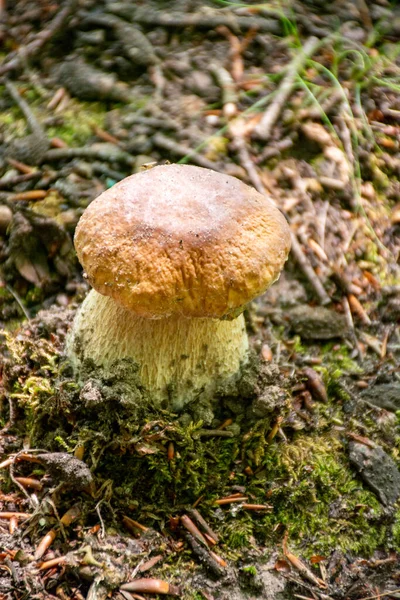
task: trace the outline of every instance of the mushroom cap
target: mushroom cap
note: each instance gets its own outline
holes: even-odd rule
[[[177,314],[189,317],[204,317],[219,318],[236,316],[242,307],[269,287],[278,277],[290,249],[290,233],[286,220],[270,199],[233,177],[199,167],[172,164],[160,166],[128,177],[100,195],[85,211],[78,224],[75,236],[75,245],[79,259],[87,274],[90,283],[101,294],[112,297],[116,302],[142,317],[159,318]]]

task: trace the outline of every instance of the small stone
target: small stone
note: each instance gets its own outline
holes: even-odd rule
[[[269,386],[278,382],[280,377],[280,371],[279,366],[275,363],[261,363],[258,374],[259,378],[259,385],[262,390],[267,386]]]
[[[56,298],[56,302],[59,306],[63,307],[67,307],[69,303],[69,300],[67,295],[65,294],[59,293]]]
[[[70,488],[76,490],[80,490],[89,486],[93,480],[92,475],[86,463],[64,452],[54,452],[56,453],[40,454],[37,456],[45,466],[50,475],[59,483],[64,483]]]
[[[268,344],[264,343],[262,346],[261,351],[261,357],[263,361],[267,362],[271,362],[273,359],[273,354],[271,349]]]
[[[391,505],[395,503],[400,494],[400,473],[393,459],[379,446],[372,448],[360,443],[351,442],[349,445],[349,455],[350,461],[354,466],[363,480],[377,496],[383,505]]]
[[[88,45],[91,46],[98,46],[104,43],[105,39],[105,32],[102,28],[90,31],[82,32],[78,32],[77,38],[82,46]]]
[[[11,210],[8,206],[4,205],[0,205],[0,232],[1,234],[6,233],[7,230],[11,222],[13,214]]]
[[[195,70],[197,71],[191,71],[185,78],[185,87],[189,90],[197,95],[207,97],[210,95],[210,90],[214,91],[215,86],[211,77],[208,73],[201,71]]]
[[[102,395],[98,386],[95,381],[89,380],[82,389],[79,397],[82,402],[87,409],[94,408],[100,405],[104,402]]]
[[[211,408],[206,401],[198,402],[193,408],[193,417],[196,422],[202,421],[205,426],[210,426],[214,418],[214,414]]]
[[[311,307],[307,305],[301,305],[289,310],[287,313],[290,323],[291,329],[305,339],[312,339],[319,340],[345,337],[348,332],[348,328],[344,316],[326,308],[320,307]]]
[[[284,390],[278,386],[272,385],[264,390],[262,394],[254,400],[252,404],[253,414],[257,417],[263,418],[269,415],[273,412],[281,409],[285,406],[286,400],[286,394]]]
[[[68,209],[60,213],[58,220],[62,225],[64,227],[68,230],[74,230],[76,226],[79,219],[80,215],[76,210],[72,209]]]
[[[385,383],[374,385],[363,391],[360,395],[362,399],[368,401],[369,403],[384,409],[395,412],[400,410],[400,382],[393,382],[391,383]]]
[[[395,225],[400,224],[400,204],[397,204],[393,209],[391,215],[391,221],[393,225]]]
[[[341,33],[343,37],[357,43],[364,43],[366,38],[368,34],[365,28],[359,26],[356,21],[349,21],[341,26]]]

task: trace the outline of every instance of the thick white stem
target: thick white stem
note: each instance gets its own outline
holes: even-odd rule
[[[82,360],[92,359],[96,365],[108,367],[117,359],[130,358],[139,365],[139,373],[142,383],[150,392],[156,403],[171,402],[168,406],[174,410],[181,410],[183,406],[203,393],[210,394],[217,385],[238,373],[241,365],[248,359],[248,342],[243,314],[231,321],[226,320],[195,318],[191,319],[177,316],[154,320],[138,317],[117,304],[111,299],[91,290],[77,314],[67,344],[67,352],[77,370]]]

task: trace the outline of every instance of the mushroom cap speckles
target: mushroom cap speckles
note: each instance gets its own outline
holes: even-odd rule
[[[198,167],[174,164],[160,166],[128,177],[106,191],[90,204],[79,221],[75,236],[75,244],[79,259],[85,270],[92,286],[101,294],[112,297],[116,302],[142,317],[157,318],[178,314],[189,317],[203,317],[220,318],[231,315],[261,293],[277,279],[290,250],[290,233],[285,218],[269,199],[236,178]]]

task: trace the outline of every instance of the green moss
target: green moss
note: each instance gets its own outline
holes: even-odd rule
[[[234,513],[238,510],[234,508],[233,509],[226,519],[226,523],[222,529],[222,537],[228,549],[239,550],[251,547],[251,539],[254,529],[254,525],[253,521],[249,515],[241,515],[238,519]],[[228,520],[230,516],[232,520]]]
[[[400,551],[400,511],[399,509],[396,513],[394,522],[392,530],[392,534],[393,540],[394,549],[398,552]]]
[[[69,145],[78,147],[85,145],[90,138],[94,136],[93,129],[94,126],[103,127],[106,113],[106,108],[103,103],[97,102],[84,102],[73,99],[69,101],[68,106],[62,113],[62,122],[60,125],[49,127],[46,134],[50,137],[59,137]]]
[[[256,576],[257,574],[257,570],[255,566],[251,565],[242,568],[242,571],[249,574],[253,576]]]
[[[297,353],[298,354],[303,354],[306,352],[306,348],[303,344],[300,336],[298,335],[297,335],[293,337],[293,352]]]
[[[344,344],[337,345],[339,344],[332,342],[330,342],[322,346],[323,368],[315,367],[315,370],[319,370],[325,372],[330,371],[332,377],[337,379],[341,374],[345,373],[349,374],[350,373],[356,374],[362,372],[362,370],[356,361],[350,357],[350,349]]]
[[[202,495],[201,512],[221,537],[225,555],[236,559],[242,550],[257,542],[269,547],[281,543],[284,532],[288,530],[290,546],[306,557],[316,553],[328,555],[334,548],[369,556],[378,547],[399,544],[400,528],[398,515],[394,523],[384,517],[382,507],[373,493],[365,489],[350,467],[345,446],[331,422],[349,423],[337,399],[338,389],[333,385],[340,380],[343,367],[355,367],[344,348],[325,352],[323,372],[332,403],[316,403],[314,413],[315,424],[311,430],[298,432],[286,431],[287,441],[266,442],[273,422],[267,418],[248,424],[242,414],[235,417],[239,432],[232,438],[202,438],[200,434],[203,425],[201,421],[182,424],[177,416],[153,407],[139,385],[135,368],[129,361],[122,361],[112,375],[91,369],[83,379],[91,385],[83,390],[74,380],[63,378],[59,355],[50,341],[31,337],[17,339],[6,333],[8,357],[15,364],[23,365],[29,356],[30,365],[25,377],[19,376],[13,383],[12,395],[24,412],[24,435],[29,432],[31,446],[72,452],[77,445],[84,445],[86,460],[95,476],[97,489],[107,489],[107,495],[113,508],[157,529],[165,527],[171,514],[178,514]],[[269,506],[268,512],[247,511],[237,504],[220,507],[214,504],[215,499],[232,493],[233,485],[243,489],[250,502]],[[336,352],[340,352],[339,368],[329,369]],[[168,459],[167,449],[172,442],[175,454]],[[255,473],[249,477],[247,467]],[[220,418],[228,416],[222,412]]]
[[[258,529],[271,533],[280,525],[288,529],[290,541],[300,543],[306,556],[314,552],[329,553],[334,547],[363,554],[370,554],[382,543],[385,533],[385,528],[380,522],[382,509],[377,499],[371,492],[364,490],[361,484],[353,475],[340,441],[331,436],[312,436],[308,438],[298,435],[292,443],[283,448],[276,444],[272,447],[265,461],[266,481],[270,482],[270,501],[273,505],[273,511],[262,519],[262,526]]]
[[[0,112],[0,124],[3,128],[7,128],[8,137],[21,137],[27,133],[25,119],[21,115],[18,108],[13,107],[5,112]]]

